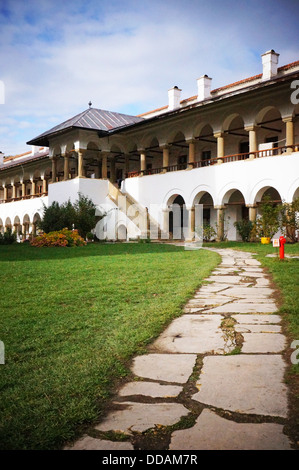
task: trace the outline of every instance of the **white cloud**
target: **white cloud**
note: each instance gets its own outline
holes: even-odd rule
[[[295,40],[297,33],[294,8],[298,8],[298,3],[291,1],[287,2],[239,1],[205,1],[197,0],[159,2],[155,1],[81,1],[65,2],[32,0],[27,2],[6,1],[8,11],[12,8],[10,15],[0,10],[1,42],[0,61],[5,64],[0,73],[6,88],[6,104],[0,106],[0,127],[13,126],[10,133],[0,132],[0,150],[10,153],[16,153],[24,149],[25,141],[87,108],[88,100],[92,101],[94,107],[124,112],[134,107],[139,113],[167,104],[167,90],[176,84],[183,89],[183,99],[196,94],[196,78],[206,73],[213,78],[213,88],[261,72],[260,54],[272,48],[281,53],[281,65],[298,59]]]

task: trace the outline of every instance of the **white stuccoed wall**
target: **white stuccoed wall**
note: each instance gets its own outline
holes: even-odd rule
[[[120,211],[116,210],[116,206],[114,203],[108,196],[109,181],[105,180],[85,178],[76,178],[71,180],[54,183],[49,185],[49,206],[55,201],[61,204],[67,202],[69,199],[73,204],[79,197],[79,193],[90,198],[99,209],[99,214],[103,213],[107,213],[106,217],[99,221],[96,227],[96,235],[101,239],[113,239],[117,238],[119,227],[123,226],[127,228],[127,238],[135,238],[140,235],[140,232],[132,221],[127,218],[125,214]]]
[[[151,215],[162,224],[162,209],[166,207],[171,196],[178,194],[184,198],[187,208],[191,208],[199,193],[209,192],[213,199],[215,206],[221,206],[227,201],[225,197],[230,190],[237,189],[243,194],[246,204],[253,204],[262,197],[262,188],[273,187],[278,191],[283,202],[292,202],[296,190],[299,188],[299,152],[291,154],[227,163],[201,168],[126,179],[122,186],[123,191],[132,195],[139,203],[148,208]],[[226,217],[229,223],[228,238],[234,241],[237,237],[236,230],[233,224],[236,219],[236,212],[234,208],[229,208],[226,212]],[[215,223],[215,211],[211,211],[211,225]]]
[[[4,225],[7,217],[11,218],[11,222],[13,225],[15,217],[19,217],[21,225],[22,224],[24,216],[28,214],[31,223],[35,214],[38,213],[42,216],[43,210],[43,202],[47,207],[48,203],[48,197],[47,196],[43,197],[23,200],[19,201],[6,203],[4,204],[0,204],[0,217]]]
[[[108,194],[108,180],[104,180],[85,178],[75,178],[70,180],[53,183],[49,185],[48,193],[49,201],[49,206],[55,201],[61,204],[70,200],[73,204],[78,198],[80,193],[85,196],[91,198],[96,205],[103,203]]]
[[[180,194],[184,199],[187,207],[192,206],[196,195],[201,192],[209,192],[216,206],[221,205],[225,202],[224,197],[229,190],[236,189],[240,190],[244,197],[246,204],[253,204],[258,193],[263,188],[272,186],[277,190],[284,201],[291,202],[295,192],[299,185],[299,152],[292,154],[249,160],[228,163],[201,168],[133,178],[126,179],[123,183],[123,191],[129,193],[140,203],[150,209],[151,204],[161,205],[166,208],[168,201],[173,194]]]
[[[208,167],[126,179],[122,184],[122,190],[129,193],[133,198],[143,206],[148,208],[151,215],[163,228],[163,214],[162,210],[166,208],[171,197],[178,194],[184,198],[187,208],[193,207],[197,194],[208,192],[212,196],[215,206],[222,206],[227,200],[227,194],[230,190],[237,189],[242,193],[245,199],[245,204],[253,204],[262,197],[263,188],[272,187],[278,191],[283,201],[290,203],[299,187],[299,152],[290,154],[229,163],[225,163]],[[12,225],[16,216],[23,222],[23,217],[28,214],[31,223],[36,212],[42,215],[43,203],[49,205],[54,201],[61,203],[70,200],[73,204],[78,198],[79,192],[91,198],[95,204],[109,208],[116,207],[108,196],[108,180],[76,178],[71,180],[49,184],[49,196],[2,204],[0,204],[0,217],[4,225],[7,217],[10,217]],[[236,239],[236,230],[233,225],[236,218],[236,208],[230,206],[225,213],[229,224],[228,231],[228,238],[232,240]],[[135,238],[140,233],[128,218],[121,216],[118,221],[118,225],[126,225],[129,237]],[[111,214],[101,221],[101,228],[106,224],[108,239],[115,232],[115,218]],[[216,221],[216,210],[211,210],[211,224],[214,225]]]

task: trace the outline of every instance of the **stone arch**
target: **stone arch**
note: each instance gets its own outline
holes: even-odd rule
[[[51,174],[52,170],[51,166],[47,166],[44,170],[43,174],[43,178],[47,181],[47,184],[51,178]]]
[[[202,123],[202,125],[198,125],[194,133],[196,145],[195,143],[195,161],[203,161],[203,166],[208,165],[211,158],[216,157],[217,153],[217,140],[214,136],[214,132],[212,126],[208,123]]]
[[[93,140],[89,140],[86,146],[86,149],[89,150],[94,150],[99,151],[99,147],[98,143],[97,143]]]
[[[185,135],[180,131],[172,134],[173,137],[170,143],[169,158],[169,166],[177,166],[176,170],[182,170],[187,168],[188,154],[188,145],[186,142]]]
[[[5,222],[5,228],[12,228],[12,224],[11,219],[8,215],[8,217],[6,217]]]
[[[202,224],[202,236],[205,241],[211,241],[215,239],[216,231],[217,216],[217,212],[214,206],[214,199],[211,192],[208,188],[204,189],[202,186],[199,192],[197,187],[197,192],[193,200],[193,206],[197,205],[201,205],[200,210],[202,210],[202,217],[199,217],[199,221],[200,226],[197,228],[198,222],[196,219],[195,221],[195,229],[200,229]],[[195,212],[195,217],[198,216],[198,212]],[[214,234],[212,233],[214,229]]]
[[[221,130],[224,132],[228,131],[231,127],[231,129],[234,128],[234,123],[238,122],[238,123],[242,122],[244,128],[244,120],[242,116],[239,113],[235,112],[226,116],[223,121]]]
[[[28,214],[29,213],[25,213],[22,219],[22,227],[23,237],[24,239],[27,238],[30,232],[30,218]]]
[[[117,227],[117,239],[120,240],[126,241],[127,239],[127,228],[125,224],[123,223],[119,223]]]
[[[293,201],[298,198],[299,198],[299,185],[298,187],[295,191],[292,199]]]
[[[20,223],[20,218],[17,214],[14,218],[14,220],[13,224],[15,225],[16,224],[20,224],[21,222]]]
[[[242,220],[249,220],[249,208],[245,204],[245,198],[243,194],[238,188],[233,188],[226,191],[222,199],[222,204],[225,208],[225,221],[226,225],[225,229],[227,232],[227,238],[230,240],[241,240],[241,238],[238,234],[237,230],[234,224]]]
[[[181,127],[182,126],[174,126],[173,128],[172,126],[170,133],[168,134],[167,143],[170,144],[177,141],[181,140],[184,141],[186,140],[186,136],[184,132]]]
[[[22,229],[21,220],[20,222],[20,218],[17,214],[14,218],[13,223],[14,231],[15,231],[17,235],[17,239],[19,239],[19,234],[21,233]]]
[[[142,148],[146,149],[150,147],[152,147],[152,142],[155,142],[159,148],[160,143],[158,138],[155,133],[154,135],[151,131],[151,133],[146,133],[146,134],[142,136],[142,138],[140,142],[140,148]]]
[[[61,156],[62,150],[60,145],[55,145],[51,150],[51,156],[57,157]]]
[[[207,127],[209,127],[211,130],[211,135],[213,134],[213,130],[210,124],[205,121],[204,122],[200,122],[196,124],[195,125],[193,130],[193,134],[194,138],[196,138],[200,136],[203,132],[203,130]]]
[[[265,195],[269,196],[272,201],[276,203],[280,203],[282,202],[282,198],[279,192],[275,187],[270,185],[266,185],[266,186],[261,187],[257,192],[253,201],[257,204],[261,203],[263,198]]]
[[[165,195],[163,199],[163,203],[162,205],[163,209],[167,209],[173,202],[177,195],[178,197],[178,195],[182,196],[185,201],[187,200],[187,197],[183,190],[179,188],[173,188],[172,190],[168,191]]]
[[[148,143],[147,147],[145,147],[146,152],[147,166],[147,170],[149,170],[157,168],[161,168],[163,165],[163,151],[160,147],[160,143],[157,137],[155,136],[148,141]]]
[[[222,203],[221,205],[236,203],[244,203],[245,205],[245,198],[241,190],[237,188],[233,188],[231,189],[226,191],[222,198]]]
[[[187,234],[188,228],[188,215],[186,207],[186,203],[185,200],[181,194],[173,194],[168,200],[168,207],[169,211],[168,216],[168,224],[169,234],[171,239],[185,239]]]
[[[290,186],[288,192],[285,202],[291,202],[298,197],[299,197],[299,178],[296,178]]]
[[[228,115],[224,120],[222,126],[222,131],[225,137],[225,155],[232,155],[242,153],[249,153],[249,133],[245,129],[245,125],[244,120],[241,114],[236,112]]]
[[[277,107],[269,105],[265,106],[257,113],[255,122],[258,127],[258,139],[259,143],[265,144],[269,143],[269,149],[273,144],[273,147],[280,147],[285,145],[285,126],[282,120],[281,113]]]
[[[212,188],[208,186],[204,185],[201,185],[199,186],[193,190],[190,198],[190,206],[194,208],[195,204],[202,204],[201,200],[205,194],[209,194],[211,198],[212,205],[214,206],[214,198],[212,190]]]
[[[32,234],[35,236],[38,230],[38,224],[41,220],[41,216],[40,216],[39,212],[37,212],[33,215],[32,222]]]
[[[28,223],[26,224],[30,224],[30,215],[29,217],[28,213],[26,213],[23,215],[22,222],[23,224]]]
[[[73,140],[69,141],[68,141],[65,146],[65,150],[66,152],[70,152],[75,151],[75,144]]]

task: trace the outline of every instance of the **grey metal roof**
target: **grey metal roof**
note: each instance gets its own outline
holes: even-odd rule
[[[104,135],[115,129],[125,127],[142,121],[145,119],[138,117],[94,108],[90,108],[64,122],[41,134],[27,143],[30,145],[36,145],[49,146],[48,139],[51,135],[73,128],[96,130]]]

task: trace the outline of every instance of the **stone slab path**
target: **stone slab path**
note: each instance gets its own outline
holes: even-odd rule
[[[222,257],[222,262],[185,306],[183,315],[172,322],[150,347],[148,353],[133,360],[131,369],[133,379],[120,389],[105,417],[89,432],[71,446],[64,448],[70,450],[249,450],[291,450],[294,444],[284,432],[288,417],[287,387],[284,382],[285,365],[282,354],[286,346],[286,339],[281,330],[281,319],[276,313],[275,292],[259,263],[251,254],[228,249],[216,250]]]

